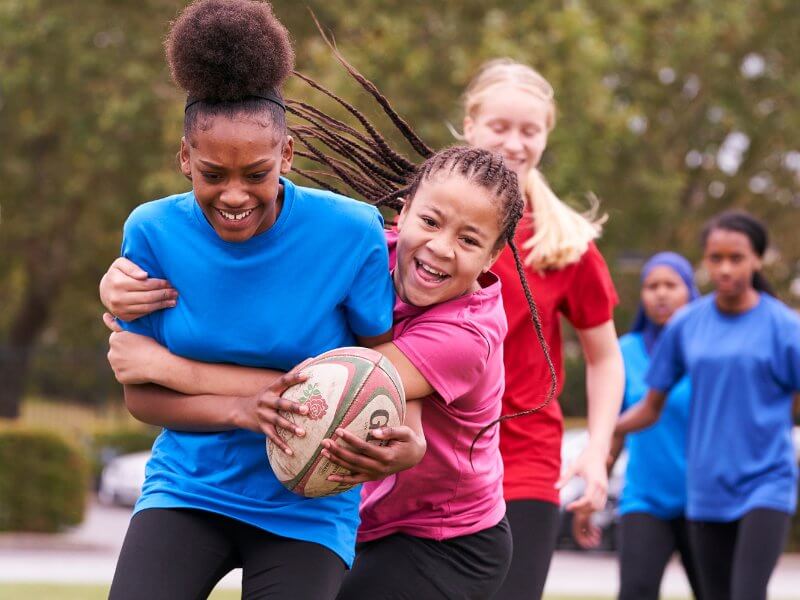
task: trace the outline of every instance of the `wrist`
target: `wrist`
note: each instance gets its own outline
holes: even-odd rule
[[[171,355],[167,349],[159,344],[154,344],[152,349],[149,354],[149,359],[145,364],[144,374],[146,381],[166,387],[171,388],[167,376],[172,371],[168,366],[168,362]]]
[[[255,406],[256,396],[236,396],[226,399],[230,405],[227,414],[227,425],[240,429],[247,429],[253,431],[261,431],[257,418],[251,408]]]

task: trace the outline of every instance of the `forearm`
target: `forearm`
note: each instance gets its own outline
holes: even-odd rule
[[[244,367],[227,364],[201,362],[188,359],[173,354],[165,349],[153,363],[151,382],[187,395],[205,395],[234,396],[253,395],[267,387],[281,375],[281,371]]]
[[[615,435],[620,436],[636,431],[647,428],[657,422],[660,414],[660,407],[655,406],[652,402],[647,402],[653,392],[651,391],[647,398],[628,409],[618,419],[615,429]]]
[[[611,440],[619,413],[624,389],[624,378],[623,365],[621,356],[615,346],[615,351],[609,353],[600,360],[587,362],[586,372],[587,390],[589,444],[595,447],[603,456],[607,455],[611,444]]]
[[[417,435],[422,439],[424,439],[424,432],[421,419],[422,407],[422,400],[408,400],[407,403],[404,424],[408,426]]]
[[[220,431],[234,429],[243,426],[242,416],[246,402],[245,397],[206,395],[186,395],[154,384],[124,385],[125,403],[132,416],[143,422],[177,430],[202,432],[207,431]]]

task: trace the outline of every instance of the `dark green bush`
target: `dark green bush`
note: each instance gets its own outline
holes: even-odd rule
[[[12,429],[0,431],[0,531],[18,531],[55,532],[67,526],[79,524],[84,516],[88,478],[86,460],[81,452],[57,434],[42,431]]]

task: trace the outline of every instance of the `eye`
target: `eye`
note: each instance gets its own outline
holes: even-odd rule
[[[211,183],[216,183],[222,180],[222,176],[218,173],[203,171],[205,172],[200,172],[205,180]]]
[[[501,122],[494,122],[490,124],[489,123],[489,128],[494,132],[499,134],[504,132],[508,129],[507,128],[506,124]]]
[[[534,137],[540,132],[539,128],[535,127],[527,127],[523,129],[522,133],[527,137]]]
[[[255,173],[248,175],[248,179],[254,182],[258,182],[263,181],[266,177],[268,173],[265,171],[261,172]]]
[[[477,247],[481,246],[479,242],[473,238],[469,237],[463,237],[462,240],[468,245]]]
[[[430,227],[434,227],[437,225],[435,220],[429,217],[425,216],[420,216],[420,218],[423,222],[426,225]]]

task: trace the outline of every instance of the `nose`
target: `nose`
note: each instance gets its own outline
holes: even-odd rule
[[[220,201],[230,208],[238,208],[245,205],[249,199],[249,195],[243,187],[234,183],[226,187],[220,194]]]
[[[521,152],[524,148],[521,138],[520,134],[515,130],[511,130],[506,134],[504,141],[504,147],[506,151],[513,152]]]
[[[454,253],[453,246],[447,235],[434,235],[429,240],[426,245],[430,252],[438,258],[445,259],[450,259],[454,257]]]

